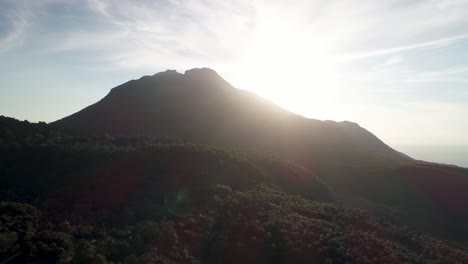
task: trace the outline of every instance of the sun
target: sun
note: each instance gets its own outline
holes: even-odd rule
[[[255,42],[247,54],[236,66],[239,70],[231,78],[235,86],[242,89],[250,90],[262,96],[291,111],[302,115],[319,119],[333,119],[337,117],[337,110],[339,106],[338,71],[332,64],[333,59],[327,56],[323,50],[307,44],[300,32],[293,32],[285,33],[280,37],[272,32],[263,32],[256,37]]]
[[[272,4],[262,6],[256,16],[254,30],[249,41],[242,54],[231,66],[233,70],[226,75],[235,87],[252,91],[293,112],[309,117],[320,119],[339,119],[340,97],[340,71],[337,65],[333,50],[336,45],[336,39],[305,22],[311,18],[297,16],[297,12],[290,12],[281,9]]]

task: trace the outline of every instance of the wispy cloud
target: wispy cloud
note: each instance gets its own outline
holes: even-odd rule
[[[460,35],[446,38],[439,39],[431,41],[419,43],[403,46],[394,47],[386,49],[374,50],[364,52],[355,54],[345,55],[342,58],[342,60],[352,60],[363,59],[371,57],[385,56],[386,55],[407,52],[414,50],[421,49],[430,49],[439,48],[447,46],[452,45],[460,41],[468,39],[468,35]]]
[[[0,52],[5,52],[21,46],[25,40],[26,34],[30,24],[29,17],[30,19],[30,14],[25,10],[18,8],[14,8],[7,10],[3,15],[3,19],[6,21],[3,21],[5,27],[9,27],[3,30],[6,32],[2,37],[0,34]]]
[[[386,61],[381,64],[377,65],[377,67],[389,67],[393,66],[398,65],[404,62],[404,57],[400,54],[397,55],[391,57],[386,60]]]
[[[237,56],[249,40],[252,33],[249,23],[252,15],[248,1],[240,1],[236,4],[225,4],[215,1],[157,1],[153,2],[141,1],[122,1],[88,0],[87,5],[97,21],[98,25],[94,30],[64,32],[60,42],[54,44],[49,50],[61,51],[90,50],[99,52],[95,58],[101,58],[104,63],[113,63],[108,66],[149,68],[168,67],[179,64],[183,67],[189,64],[193,66],[201,61],[207,63],[225,60]]]
[[[468,24],[468,1],[408,1],[404,0],[394,1],[363,2],[353,1],[312,1],[298,0],[286,3],[281,1],[250,1],[180,0],[136,1],[86,0],[71,2],[56,0],[48,0],[31,4],[36,11],[43,7],[66,3],[72,5],[89,7],[90,19],[96,21],[95,28],[81,28],[75,24],[75,29],[58,31],[50,41],[42,42],[51,44],[45,49],[58,51],[89,50],[99,51],[104,63],[113,62],[117,65],[149,67],[162,66],[162,61],[182,61],[182,64],[198,64],[202,61],[215,64],[222,61],[232,63],[243,57],[250,56],[249,50],[268,32],[268,41],[279,41],[283,38],[290,38],[304,49],[299,52],[307,57],[323,54],[338,63],[392,55],[398,59],[400,54],[420,50],[438,49],[459,43],[467,38],[464,29]],[[20,43],[27,23],[18,18],[16,29],[9,35],[3,38],[3,47],[12,46],[12,43]],[[18,6],[27,7],[30,1],[18,1]],[[278,17],[282,18],[281,23],[273,23]],[[387,63],[395,64],[395,59]],[[292,36],[294,31],[301,32]]]

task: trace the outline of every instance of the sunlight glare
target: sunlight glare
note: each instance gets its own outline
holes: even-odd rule
[[[282,19],[278,19],[278,12],[270,9],[263,9],[262,13],[258,14],[257,31],[250,47],[236,67],[243,70],[229,76],[237,88],[250,90],[266,98],[291,111],[302,115],[319,119],[340,119],[337,115],[340,100],[337,82],[339,78],[337,69],[334,65],[335,61],[327,47],[327,43],[314,38],[314,34],[304,28],[301,18],[291,17],[285,18],[287,11],[281,14]]]

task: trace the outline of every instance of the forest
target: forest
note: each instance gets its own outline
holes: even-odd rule
[[[0,121],[0,248],[0,260],[8,263],[262,263],[468,263],[468,253],[458,245],[423,232],[415,231],[389,214],[378,215],[359,209],[346,208],[335,201],[335,193],[317,175],[305,168],[270,155],[227,148],[200,145],[177,139],[156,139],[145,137],[94,136],[70,131],[43,123],[31,123],[1,116]]]

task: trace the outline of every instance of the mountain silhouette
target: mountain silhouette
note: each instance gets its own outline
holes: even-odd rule
[[[129,136],[145,136],[181,138],[204,144],[225,145],[271,153],[294,161],[310,167],[325,162],[368,163],[374,161],[410,161],[410,158],[392,149],[371,133],[355,123],[345,122],[321,121],[307,118],[287,111],[251,92],[234,88],[214,71],[207,68],[188,70],[183,74],[170,70],[127,82],[112,89],[108,95],[98,102],[72,115],[55,122],[57,125],[96,133]]]

